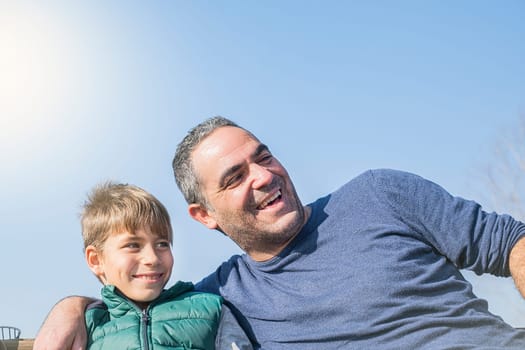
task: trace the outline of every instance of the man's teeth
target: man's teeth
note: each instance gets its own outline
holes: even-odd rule
[[[270,203],[276,199],[281,196],[281,191],[279,190],[272,196],[268,198],[262,203],[260,204],[259,209],[263,209],[267,207],[269,203]]]

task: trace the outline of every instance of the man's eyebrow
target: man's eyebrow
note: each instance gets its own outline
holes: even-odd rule
[[[237,164],[225,170],[222,174],[219,181],[219,188],[221,189],[225,187],[226,186],[226,182],[228,178],[239,170],[242,166],[241,164]]]
[[[254,153],[254,156],[257,156],[264,152],[269,151],[269,149],[267,145],[261,143],[256,149]]]
[[[226,185],[226,182],[229,177],[237,172],[242,166],[242,164],[237,164],[225,170],[221,175],[219,181],[219,188],[223,189]],[[259,144],[251,156],[251,158],[255,158],[259,156],[261,154],[265,152],[269,151],[269,149],[267,145],[263,144]]]

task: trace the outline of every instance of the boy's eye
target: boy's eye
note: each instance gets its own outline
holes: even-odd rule
[[[139,248],[139,244],[137,243],[128,243],[123,247],[133,249]]]
[[[158,242],[157,245],[159,247],[164,248],[168,248],[170,247],[170,243],[167,241],[160,241],[162,242]]]

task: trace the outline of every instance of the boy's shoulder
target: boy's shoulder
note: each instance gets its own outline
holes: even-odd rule
[[[97,300],[90,304],[86,307],[84,317],[85,317],[86,327],[89,336],[91,336],[96,328],[103,324],[109,323],[110,317],[108,306],[101,300]]]
[[[108,308],[106,304],[101,300],[97,300],[89,304],[88,305],[85,310],[86,312],[92,310],[107,310]]]
[[[186,308],[199,308],[203,307],[203,311],[210,307],[221,308],[224,299],[219,295],[196,290],[191,282],[183,282],[179,281],[174,285],[163,292],[159,298],[158,303],[179,304],[186,304]]]
[[[222,298],[217,294],[201,290],[195,288],[195,286],[192,282],[178,281],[172,286],[168,288],[163,291],[159,298],[189,297],[193,297],[197,298],[202,297],[210,297],[215,298],[217,297]]]

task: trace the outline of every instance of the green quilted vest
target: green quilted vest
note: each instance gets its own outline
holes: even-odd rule
[[[125,350],[138,349],[153,350],[176,349],[215,349],[214,345],[220,318],[222,301],[221,297],[213,294],[194,292],[192,283],[186,282],[178,282],[171,288],[162,292],[160,296],[150,304],[147,309],[142,310],[118,292],[114,286],[105,286],[102,290],[102,299],[105,305],[101,304],[97,306],[88,308],[85,315],[88,334],[88,350]]]

